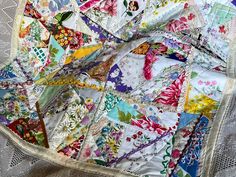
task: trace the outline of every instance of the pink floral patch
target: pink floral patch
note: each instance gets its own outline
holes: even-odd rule
[[[189,29],[188,23],[187,25],[186,22],[179,20],[172,20],[167,24],[166,29],[168,31],[173,32],[177,32]]]
[[[131,125],[133,125],[149,131],[155,132],[159,134],[161,134],[166,131],[167,131],[167,129],[161,126],[161,125],[154,122],[145,116],[140,117],[143,119],[134,120],[134,118],[131,122]]]
[[[98,3],[102,1],[100,0],[91,0],[85,3],[81,6],[80,5],[80,10],[81,12],[85,12],[94,6]]]
[[[163,91],[161,93],[154,101],[154,102],[159,103],[161,103],[165,105],[169,105],[172,106],[177,107],[183,84],[185,80],[185,71],[184,73],[180,75],[180,77],[176,80],[167,88]]]
[[[156,60],[157,62],[157,57],[152,53],[150,52],[146,54],[144,66],[143,71],[144,71],[144,75],[147,80],[150,80],[152,77],[152,73],[151,68],[152,70],[152,65]]]
[[[112,16],[116,16],[117,14],[117,0],[104,0],[106,1],[102,1],[99,5],[95,7],[95,9],[100,11],[103,12],[107,13]]]

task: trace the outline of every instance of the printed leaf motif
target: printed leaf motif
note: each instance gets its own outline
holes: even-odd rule
[[[17,125],[16,128],[21,134],[24,134],[24,130],[22,126],[21,125]]]
[[[191,79],[192,79],[198,76],[198,73],[196,72],[192,72],[191,75]]]
[[[132,118],[132,115],[129,113],[128,112],[127,117],[129,120]]]
[[[43,145],[44,141],[44,137],[45,138],[43,133],[39,132],[41,133],[35,133],[35,137],[38,142],[38,143]]]
[[[62,18],[62,14],[60,13],[58,13],[54,18],[59,22],[60,22]]]
[[[144,115],[140,113],[135,117],[138,119],[142,119],[142,118]]]
[[[66,12],[62,14],[61,22],[62,21],[68,20],[72,15],[74,13],[71,11],[67,12]]]
[[[127,113],[127,115],[123,112],[118,109],[119,120],[122,122],[128,123],[129,124],[132,117],[133,116],[129,113]]]
[[[53,48],[52,45],[50,45],[49,52],[52,57],[55,57],[59,50],[57,48]]]
[[[128,10],[127,15],[132,16],[134,15],[129,11]]]
[[[184,171],[180,170],[177,172],[177,176],[179,177],[183,177],[183,172]]]
[[[69,12],[59,13],[55,16],[55,19],[59,22],[57,23],[62,24],[62,22],[68,19],[72,16],[73,12],[71,11],[67,11]]]
[[[125,121],[125,113],[121,111],[118,109],[118,112],[119,118],[122,122]]]
[[[127,2],[128,1],[124,0],[123,3],[126,8],[127,8]]]
[[[95,159],[96,164],[104,166],[106,166],[106,162],[105,162],[101,160]]]

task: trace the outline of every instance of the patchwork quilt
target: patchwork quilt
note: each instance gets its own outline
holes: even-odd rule
[[[202,160],[205,156],[205,151],[210,129],[215,123],[214,119],[223,97],[226,86],[229,82],[228,68],[233,66],[231,51],[236,32],[236,1],[222,0],[81,0],[23,0],[19,3],[19,7],[15,22],[16,33],[12,34],[17,46],[14,56],[9,63],[0,69],[0,123],[3,130],[10,132],[13,141],[17,140],[33,145],[35,152],[38,148],[45,153],[52,162],[62,158],[65,164],[70,162],[85,164],[84,169],[90,166],[102,174],[106,170],[114,171],[113,176],[172,177],[194,177],[202,175]],[[32,146],[23,148],[26,152]]]

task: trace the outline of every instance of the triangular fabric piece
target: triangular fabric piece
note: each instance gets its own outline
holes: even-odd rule
[[[74,52],[73,54],[66,59],[64,64],[68,64],[72,62],[73,61],[80,59],[86,56],[91,54],[97,50],[102,48],[102,44],[96,44],[98,45],[94,45],[83,47],[82,47]]]
[[[23,18],[23,22],[21,24],[21,28],[24,28],[28,27],[31,23],[35,21],[35,19],[31,17],[24,16]]]
[[[97,37],[97,34],[92,31],[83,20],[80,16],[77,16],[77,21],[76,25],[77,23],[76,30],[76,31],[80,31],[81,32],[89,35],[93,37]]]
[[[154,101],[154,102],[175,107],[179,106],[178,105],[178,103],[182,89],[183,84],[185,80],[185,72],[181,74],[177,80],[176,80],[168,87],[163,91],[160,94]]]
[[[82,19],[91,30],[95,33],[99,35],[99,39],[102,41],[107,40],[109,41],[112,40],[118,43],[122,42],[123,40],[118,38],[101,27],[94,22],[86,16],[82,14],[80,14],[80,16]]]
[[[17,77],[14,73],[11,72],[4,69],[1,69],[0,72],[0,81],[8,79],[11,79]]]
[[[43,121],[31,119],[29,118],[20,118],[7,125],[8,127],[9,128],[19,136],[26,141],[30,143],[39,145],[47,147],[47,142],[46,132],[44,132],[44,128],[42,127],[45,125],[42,125]]]
[[[25,6],[24,15],[30,17],[37,19],[41,19],[42,17],[42,15],[38,12],[30,1],[27,1],[26,5]]]
[[[195,120],[200,116],[197,114],[189,114],[184,112],[182,113],[181,114],[180,119],[178,127],[178,129],[181,129],[185,127],[190,124],[193,120]]]
[[[91,77],[98,80],[103,81],[105,82],[107,77],[107,75],[110,70],[110,68],[114,61],[115,56],[112,56],[112,57],[108,59],[109,60],[103,62],[97,66],[96,66],[88,71],[88,73],[90,76]]]
[[[52,35],[50,38],[49,47],[49,49],[50,55],[54,55],[55,56],[54,59],[57,63],[58,62],[62,59],[62,55],[63,56],[65,51],[58,43]]]
[[[97,36],[94,32],[93,33],[90,29],[81,18],[79,14],[80,13],[73,13],[69,19],[63,21],[62,24],[63,26],[73,30],[78,31],[91,36],[95,37]],[[76,23],[73,22],[77,21],[76,22]]]

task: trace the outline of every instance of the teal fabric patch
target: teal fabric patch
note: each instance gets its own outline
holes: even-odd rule
[[[50,39],[50,46],[49,44],[50,51],[49,49],[50,54],[55,56],[54,59],[57,63],[58,62],[61,60],[64,53],[64,49],[60,46],[53,36],[51,36]]]
[[[123,121],[121,120],[125,117],[127,117],[127,120],[130,120],[129,115],[133,117],[137,116],[138,114],[137,110],[135,109],[127,103],[123,101],[120,101],[116,106],[115,108],[114,108],[107,114],[109,118],[111,118],[112,120],[119,121]]]

